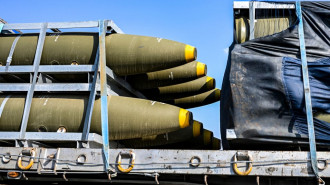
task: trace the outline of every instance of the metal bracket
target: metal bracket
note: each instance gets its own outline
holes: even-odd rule
[[[158,181],[159,174],[158,173],[154,173],[148,174],[150,173],[144,173],[144,175],[150,177],[154,177],[155,179],[156,184],[159,184],[159,179]]]
[[[208,180],[208,175],[204,175],[204,184],[207,185],[208,185],[208,181],[207,178]]]

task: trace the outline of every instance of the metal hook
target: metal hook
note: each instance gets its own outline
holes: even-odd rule
[[[65,171],[63,174],[63,179],[66,181],[68,181],[67,177],[66,179]]]
[[[207,179],[208,177],[208,175],[204,175],[204,181],[205,185],[208,185]]]

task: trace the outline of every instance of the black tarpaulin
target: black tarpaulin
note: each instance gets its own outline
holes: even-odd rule
[[[260,143],[267,145],[269,143],[281,145],[284,144],[308,144],[308,137],[306,117],[305,115],[304,94],[301,70],[300,52],[298,30],[298,21],[290,27],[282,32],[248,41],[242,44],[233,44],[231,48],[231,52],[229,57],[225,74],[223,81],[220,107],[221,115],[221,134],[223,142],[225,148],[248,148],[256,144],[261,147]],[[302,9],[307,57],[309,69],[310,80],[313,110],[317,144],[330,145],[330,123],[315,117],[320,114],[329,115],[330,97],[329,87],[330,67],[330,2],[301,2]],[[226,141],[226,129],[234,129],[237,139]],[[235,142],[240,145],[230,145]]]

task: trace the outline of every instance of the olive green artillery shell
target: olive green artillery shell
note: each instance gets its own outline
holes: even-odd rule
[[[212,149],[215,150],[220,150],[221,148],[221,144],[220,139],[213,137],[212,140]]]
[[[193,80],[198,78],[199,77],[206,75],[207,71],[206,65],[204,63],[205,67],[204,74],[202,75],[198,75],[197,72],[197,61],[194,61],[189,63],[176,67],[159,71],[151,72],[148,73],[129,76],[126,77],[126,80],[130,82],[130,83],[134,88],[139,90],[146,89],[150,89],[165,86],[177,84]]]
[[[199,122],[194,120],[194,121],[193,125],[191,125],[185,128],[179,129],[179,130],[163,134],[157,135],[148,136],[141,138],[122,140],[119,142],[124,145],[126,146],[124,147],[135,148],[143,148],[154,147],[176,143],[188,140],[193,138],[194,137],[198,137],[198,135],[193,135],[197,132],[199,134],[203,133],[203,124]],[[194,127],[195,124],[198,124],[200,126],[198,128]],[[195,130],[193,129],[199,129],[198,131],[193,131]]]
[[[114,96],[108,96],[108,113],[109,135],[110,140],[117,140],[142,137],[149,135],[162,134],[180,129],[179,116],[179,112],[183,109],[167,104],[142,99]],[[35,95],[33,99],[27,127],[27,131],[36,132],[43,130],[50,132],[56,132],[59,127],[65,127],[68,132],[81,132],[83,128],[84,114],[88,102],[88,98],[80,95]],[[4,108],[0,115],[0,131],[19,131],[23,113],[25,99],[25,95],[6,95],[2,94],[0,97],[0,103]],[[100,98],[95,100],[91,122],[90,132],[101,134]],[[192,124],[192,116],[190,115],[189,124]]]
[[[293,17],[280,17],[276,18],[266,18],[256,19],[254,33],[254,38],[264,37],[265,36],[272,35],[272,34],[280,32],[286,29],[290,26],[293,21]],[[235,38],[238,43],[242,43],[248,41],[249,39],[249,32],[250,28],[249,25],[249,21],[248,19],[244,17],[240,17],[240,18],[235,19],[235,25],[236,29]]]
[[[187,97],[172,100],[164,101],[167,103],[178,106],[184,108],[192,108],[202,106],[213,103],[219,101],[220,101],[220,89],[216,89],[218,88],[211,90],[203,93]]]
[[[202,134],[196,137],[180,142],[167,145],[157,146],[158,147],[153,147],[151,148],[168,149],[210,149],[212,148],[212,144],[213,132],[206,129],[203,129],[203,130]]]
[[[215,79],[207,76],[203,76],[205,77],[198,78],[198,79],[187,82],[169,86],[160,87],[155,89],[151,89],[143,91],[142,92],[150,99],[161,101],[165,101],[167,100],[181,98],[185,97],[202,93],[211,90],[215,88]]]
[[[181,65],[187,63],[185,52],[186,45],[178,42],[169,40],[152,37],[141,36],[122,34],[112,34],[106,36],[106,58],[107,64],[113,71],[119,75],[129,75],[165,69]],[[98,46],[98,33],[57,33],[55,34],[47,34],[41,58],[41,65],[48,65],[93,64]],[[33,62],[37,44],[38,34],[22,34],[18,40],[13,55],[11,65],[31,65]],[[0,59],[1,65],[5,65],[9,52],[14,40],[19,35],[1,35],[0,40]],[[196,55],[196,50],[193,54]]]

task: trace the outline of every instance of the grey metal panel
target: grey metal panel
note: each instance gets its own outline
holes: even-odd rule
[[[117,158],[120,153],[127,153],[131,151],[135,153],[135,164],[133,170],[129,173],[136,174],[152,174],[156,173],[161,174],[187,174],[198,175],[202,174],[217,175],[236,175],[232,167],[232,158],[237,152],[247,154],[251,156],[253,164],[253,168],[249,176],[266,176],[299,177],[313,177],[314,175],[308,162],[308,152],[290,151],[229,151],[195,150],[154,150],[138,149],[134,150],[126,149],[111,149],[109,155],[110,164],[111,170],[119,172],[116,167],[117,163]],[[64,172],[68,173],[73,172],[104,172],[102,153],[102,149],[64,148],[53,149],[53,148],[47,149],[58,158],[58,162],[56,168],[57,172]],[[0,147],[0,154],[4,154],[10,151],[13,158],[20,153],[23,148],[5,147]],[[6,164],[0,163],[0,169],[13,169],[17,168],[15,159]],[[200,163],[198,167],[194,167],[189,164],[192,157],[200,157]],[[330,177],[330,168],[327,167],[319,172],[321,177]],[[319,159],[329,159],[330,152],[318,152]],[[77,158],[81,155],[85,155],[86,159],[85,163],[77,163]],[[238,164],[240,170],[245,170],[245,161]],[[123,168],[126,168],[129,160],[123,160],[122,163]],[[37,170],[37,166],[33,166],[29,171],[30,173]],[[320,167],[324,166],[324,161],[320,161],[319,164]],[[41,149],[37,148],[38,154],[42,153]],[[43,157],[44,155],[38,156]],[[59,151],[59,153],[54,153]]]
[[[131,172],[146,173],[159,173],[182,174],[201,174],[224,175],[235,175],[232,169],[231,161],[233,157],[238,151],[191,150],[132,150],[136,153],[135,166]],[[314,176],[307,161],[308,159],[308,152],[276,151],[239,151],[248,154],[252,157],[254,167],[249,175],[272,176],[285,176],[308,177],[312,177]],[[201,160],[201,164],[197,167],[193,167],[188,164],[192,157],[198,156]],[[330,152],[318,152],[319,159],[328,159]],[[330,175],[330,169],[326,167],[320,174],[320,176],[329,177]],[[117,156],[123,150],[117,149],[112,149],[110,155],[111,156]],[[110,157],[110,163],[116,163],[116,157]],[[245,171],[245,164],[244,167],[239,168],[240,170]],[[292,162],[300,160],[300,162]],[[282,161],[280,162],[273,162],[275,161]]]
[[[275,2],[261,2],[255,1],[256,4],[255,5],[257,9],[295,9],[295,5],[292,3],[287,3],[279,2],[273,3]],[[249,9],[249,2],[251,1],[234,1],[233,4],[234,9]]]

